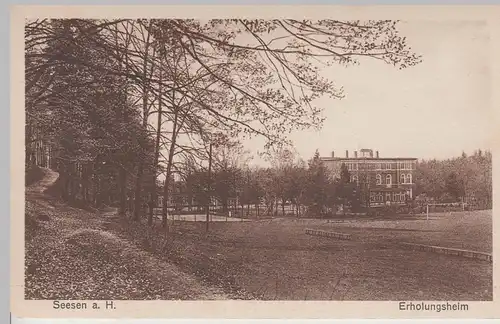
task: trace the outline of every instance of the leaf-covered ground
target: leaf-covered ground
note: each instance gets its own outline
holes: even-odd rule
[[[43,180],[27,188],[26,197],[26,214],[25,299],[125,299],[148,300],[157,299],[164,300],[181,299],[185,300],[202,299],[223,299],[227,298],[221,291],[204,284],[193,276],[180,271],[178,267],[156,257],[138,248],[126,240],[118,237],[105,229],[109,220],[104,215],[69,207],[43,194],[44,189],[51,185],[57,178],[56,174],[45,169],[46,174]]]

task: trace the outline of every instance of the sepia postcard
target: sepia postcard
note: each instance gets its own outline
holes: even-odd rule
[[[11,234],[11,310],[14,317],[69,318],[298,318],[321,319],[352,318],[494,318],[500,316],[494,242],[498,238],[499,222],[493,222],[496,190],[493,167],[499,144],[497,90],[499,11],[497,6],[114,6],[12,6],[11,55]]]

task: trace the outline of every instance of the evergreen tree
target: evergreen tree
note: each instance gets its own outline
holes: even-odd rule
[[[307,191],[306,189],[308,211],[314,215],[324,215],[327,210],[335,205],[335,198],[336,194],[335,185],[329,171],[327,169],[321,161],[318,149],[316,151],[313,158],[309,161],[309,165],[307,173]]]

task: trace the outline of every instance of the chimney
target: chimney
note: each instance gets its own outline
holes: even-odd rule
[[[376,158],[379,158],[379,151],[376,151]]]
[[[331,157],[334,158],[335,157],[334,152],[333,150],[331,153]]]
[[[348,150],[346,150],[346,158],[349,158]]]
[[[358,152],[356,151],[354,151],[354,155],[356,159],[358,156]]]

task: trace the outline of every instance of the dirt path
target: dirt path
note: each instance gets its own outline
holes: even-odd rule
[[[52,198],[43,192],[58,179],[58,173],[44,168],[44,178],[26,189],[26,215],[27,223],[35,227],[26,234],[25,299],[107,299],[164,300],[227,299],[228,297],[219,290],[208,286],[191,275],[184,273],[176,266],[156,258],[152,255],[137,248],[134,244],[103,229],[103,222],[108,221],[104,215],[70,207]]]
[[[36,196],[41,197],[42,194],[57,181],[59,175],[58,173],[46,168],[40,168],[43,174],[43,178],[42,179],[37,181],[33,184],[29,186],[26,187],[26,195],[31,197]]]

